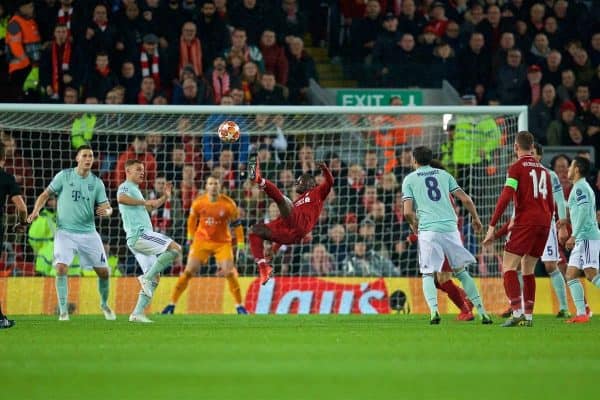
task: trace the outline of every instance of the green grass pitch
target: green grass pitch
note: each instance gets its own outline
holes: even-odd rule
[[[549,316],[536,317],[534,328],[499,328],[499,317],[492,326],[455,322],[452,316],[444,316],[440,326],[429,326],[427,317],[414,315],[360,316],[152,316],[157,323],[151,325],[131,324],[124,315],[115,322],[104,321],[101,316],[74,316],[69,323],[60,323],[53,317],[17,317],[17,327],[0,331],[0,399],[79,399],[83,400],[160,399],[470,399],[591,399],[600,369],[599,321],[573,326]]]

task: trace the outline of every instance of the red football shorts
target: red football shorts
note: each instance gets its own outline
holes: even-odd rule
[[[271,235],[271,241],[281,244],[299,244],[308,232],[304,232],[304,229],[300,228],[294,216],[293,212],[289,217],[279,217],[265,225],[269,228]]]
[[[505,251],[521,256],[527,255],[540,258],[543,253],[547,241],[550,227],[548,226],[547,226],[514,225],[510,231],[505,246]]]

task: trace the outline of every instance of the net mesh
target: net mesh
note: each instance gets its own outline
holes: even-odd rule
[[[97,154],[93,172],[104,180],[113,208],[117,209],[115,191],[122,178],[119,160],[135,157],[146,161],[148,180],[144,193],[147,198],[159,197],[165,179],[174,183],[175,196],[168,205],[152,213],[154,227],[182,244],[186,243],[186,221],[191,201],[203,188],[207,175],[218,174],[222,179],[223,191],[234,199],[241,210],[245,233],[254,223],[271,220],[277,216],[277,207],[245,176],[248,156],[258,152],[264,176],[277,184],[286,195],[293,199],[295,178],[303,173],[320,174],[315,161],[326,161],[335,175],[334,187],[309,243],[282,247],[274,256],[275,276],[312,277],[316,276],[407,277],[418,275],[416,244],[411,241],[408,225],[403,219],[400,188],[402,180],[411,169],[411,148],[427,144],[473,198],[485,227],[489,220],[504,181],[506,170],[512,159],[512,143],[517,130],[517,114],[387,114],[357,114],[253,113],[251,107],[245,114],[165,113],[144,114],[103,112],[100,106],[85,113],[64,112],[56,113],[6,112],[1,114],[0,124],[7,149],[6,169],[17,176],[30,210],[37,197],[59,170],[75,166],[74,151],[81,144],[90,143]],[[50,254],[31,233],[23,235],[6,233],[2,276],[54,275]],[[98,229],[105,243],[113,267],[113,275],[134,276],[141,271],[127,249],[119,215],[116,211],[111,218],[97,220]],[[463,208],[456,205],[465,246],[479,259],[479,265],[471,272],[477,276],[499,276],[498,250],[484,250],[479,244]],[[225,120],[236,120],[243,133],[240,141],[231,145],[220,143],[215,128]],[[257,272],[250,253],[240,255],[236,265],[240,275],[254,276]],[[176,276],[182,271],[188,254],[185,247],[184,257],[165,273]],[[219,272],[211,259],[209,267],[201,269],[200,276],[214,276]],[[50,217],[43,237],[50,241],[55,228]],[[4,224],[8,227],[15,214],[9,205]],[[78,276],[84,273],[75,265],[69,274]]]

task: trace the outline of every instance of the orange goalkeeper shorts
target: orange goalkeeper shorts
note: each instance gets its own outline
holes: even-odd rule
[[[233,249],[231,243],[221,243],[206,241],[195,240],[190,247],[189,257],[199,261],[203,264],[207,264],[210,256],[214,256],[217,262],[226,261],[233,261]]]

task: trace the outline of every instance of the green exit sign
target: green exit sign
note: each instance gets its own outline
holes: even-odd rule
[[[401,98],[404,105],[423,105],[423,93],[419,90],[409,90],[365,89],[338,89],[336,95],[336,101],[337,105],[346,106],[385,106],[389,105],[390,99],[397,96]]]

